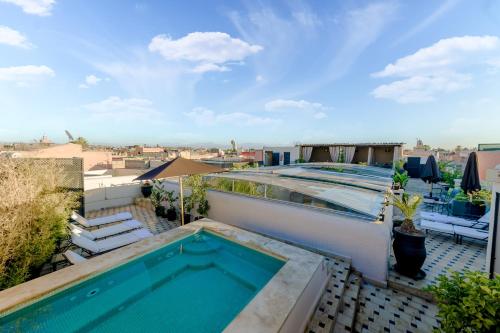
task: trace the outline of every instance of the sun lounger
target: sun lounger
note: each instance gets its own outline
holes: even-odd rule
[[[123,212],[108,216],[100,217],[92,219],[86,219],[74,211],[71,216],[72,219],[80,224],[85,227],[91,227],[98,226],[111,223],[123,221],[127,220],[132,219],[133,215],[129,212]]]
[[[431,221],[425,220],[421,220],[420,223],[420,227],[425,230],[430,230],[439,232],[453,235],[455,234],[453,225],[446,223]]]
[[[458,236],[458,242],[461,243],[463,237],[474,238],[472,239],[483,240],[488,240],[489,232],[484,230],[479,230],[475,228],[471,228],[460,226],[453,226],[455,234]]]
[[[480,229],[487,228],[489,219],[489,213],[486,214],[478,220],[470,220],[454,216],[450,216],[432,212],[422,211],[421,210],[420,215],[423,220],[438,222],[461,226],[466,227],[472,227]]]
[[[101,253],[108,251],[130,244],[134,243],[146,238],[152,237],[153,235],[148,229],[142,228],[129,232],[99,240],[92,240],[85,237],[78,233],[75,233],[72,229],[71,234],[71,242],[75,245],[92,254],[96,254]]]
[[[68,250],[64,252],[63,255],[71,264],[76,264],[87,261],[87,259],[71,250]]]
[[[69,223],[70,228],[74,233],[79,234],[91,240],[94,240],[102,238],[108,237],[143,227],[142,223],[136,220],[127,220],[122,222],[95,230],[91,231],[87,230],[76,225],[75,224]]]

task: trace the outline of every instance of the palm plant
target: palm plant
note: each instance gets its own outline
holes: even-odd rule
[[[418,233],[418,232],[413,223],[413,219],[418,207],[422,201],[422,197],[417,195],[413,195],[410,197],[407,193],[403,193],[401,197],[397,196],[393,194],[391,196],[392,201],[392,205],[400,209],[404,216],[404,220],[400,227],[400,230],[407,233],[412,234]]]

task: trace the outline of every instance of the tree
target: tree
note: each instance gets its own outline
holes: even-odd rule
[[[83,149],[89,148],[88,147],[89,145],[87,139],[86,139],[83,137],[79,137],[75,140],[71,141],[71,143],[76,144],[77,144],[81,145]]]

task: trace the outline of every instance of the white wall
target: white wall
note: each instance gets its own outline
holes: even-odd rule
[[[283,165],[284,161],[284,152],[290,152],[290,163],[293,164],[300,156],[300,147],[296,146],[289,146],[285,147],[263,147],[264,155],[264,164],[266,165],[271,162],[266,160],[266,157],[267,159],[265,152],[268,151],[273,151],[274,153],[279,152],[280,154],[280,165]]]
[[[133,204],[135,198],[141,196],[140,186],[137,182],[136,184],[129,184],[109,186],[108,187],[94,188],[89,190],[85,190],[85,196],[84,200],[85,214],[91,211]]]
[[[250,197],[214,191],[210,191],[207,196],[211,207],[208,214],[211,219],[286,240],[312,247],[326,252],[352,258],[352,266],[361,272],[368,278],[381,283],[386,283],[387,279],[391,239],[388,223],[373,223],[350,216],[327,212],[325,210],[299,206],[294,204]]]

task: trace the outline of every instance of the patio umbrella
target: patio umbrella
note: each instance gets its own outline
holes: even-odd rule
[[[477,153],[473,152],[469,154],[467,163],[464,172],[461,183],[461,187],[465,193],[481,190],[480,179],[479,180],[478,168]]]
[[[175,177],[179,177],[180,196],[181,212],[181,222],[184,226],[184,215],[183,192],[183,176],[187,176],[201,174],[224,172],[226,170],[219,167],[187,159],[180,157],[178,157],[161,165],[151,170],[136,178],[135,180],[144,180],[161,179]]]
[[[421,179],[425,182],[429,183],[430,185],[430,197],[432,197],[432,184],[437,182],[441,180],[441,175],[437,164],[434,156],[430,155],[427,159],[426,163],[421,173]]]

